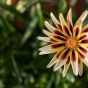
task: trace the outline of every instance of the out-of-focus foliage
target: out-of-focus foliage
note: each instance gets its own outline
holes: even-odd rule
[[[88,68],[84,67],[84,72],[82,76],[83,77],[75,77],[73,74],[71,69],[70,68],[65,78],[62,78],[61,74],[62,70],[61,68],[58,72],[53,72],[53,68],[49,69],[46,69],[46,66],[53,56],[54,55],[49,55],[39,56],[38,53],[38,48],[44,45],[45,45],[45,43],[38,40],[37,41],[37,36],[42,35],[42,29],[45,28],[43,23],[45,19],[51,22],[52,22],[50,19],[50,12],[52,11],[58,19],[58,13],[61,12],[65,15],[70,7],[73,9],[73,20],[75,21],[77,18],[82,12],[83,11],[88,8],[88,1],[86,0],[0,0],[0,88],[87,88],[88,86]],[[88,21],[85,22],[88,23]]]

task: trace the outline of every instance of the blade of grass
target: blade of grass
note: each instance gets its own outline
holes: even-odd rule
[[[38,22],[41,29],[42,29],[44,25],[44,21],[43,14],[40,3],[39,2],[36,6],[36,10],[38,18],[38,21],[40,22]]]
[[[8,32],[15,32],[15,28],[9,23],[5,17],[0,15],[0,19],[2,22],[5,28]]]
[[[21,45],[23,45],[32,34],[36,26],[37,22],[37,18],[35,16],[31,22],[30,22],[24,35],[21,41]]]
[[[19,83],[22,83],[22,80],[21,75],[18,69],[14,56],[11,56],[12,65],[17,77]]]

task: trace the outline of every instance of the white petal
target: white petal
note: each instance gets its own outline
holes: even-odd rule
[[[49,68],[56,63],[58,59],[57,58],[57,53],[49,63],[47,66],[47,68]]]
[[[64,78],[70,65],[70,61],[69,63],[64,65],[63,76]]]
[[[51,44],[38,49],[40,51],[53,51],[53,50],[51,46],[51,45]]]
[[[58,54],[60,54],[61,52],[64,51],[64,47],[61,47],[58,49],[58,51],[55,56],[53,57],[53,59],[49,62],[49,64],[47,65],[47,68],[49,68],[58,61],[58,57],[59,57]],[[58,57],[57,57],[58,56]]]
[[[71,25],[72,23],[72,9],[70,8],[67,15],[67,20],[70,21]]]
[[[53,32],[56,28],[52,26],[46,21],[44,23],[47,28],[48,30],[49,28],[49,31]]]
[[[88,67],[88,58],[86,56],[84,59],[82,58],[83,63]]]
[[[79,22],[81,20],[83,22],[87,16],[88,15],[88,11],[86,9],[81,16],[80,15]]]
[[[78,25],[84,21],[88,14],[87,10],[85,10],[81,16],[79,18],[76,23],[76,25]]]
[[[51,19],[52,19],[56,26],[58,26],[59,22],[56,18],[52,12],[51,12],[50,16],[51,14]]]
[[[54,68],[54,71],[56,71],[60,68],[66,63],[66,59],[63,60],[63,59],[58,58],[58,60]]]
[[[83,62],[80,61],[78,65],[79,69],[79,75],[82,76],[83,72]]]
[[[76,76],[78,75],[78,71],[77,64],[76,63],[78,62],[71,62],[72,66],[73,72]]]
[[[65,53],[67,49],[66,49],[64,50],[63,50],[58,58],[58,60],[54,68],[54,72],[55,71],[57,70],[65,64],[67,59],[67,55],[65,59],[62,58],[63,54]]]
[[[48,36],[49,36],[53,35],[48,31],[47,31],[44,29],[43,28],[43,33]]]
[[[73,72],[77,77],[78,73],[78,55],[76,51],[75,52],[76,60],[74,62],[72,59],[72,54],[70,55],[71,59],[71,63],[73,71]]]
[[[59,15],[59,17],[61,25],[66,25],[66,23],[62,14],[61,12]]]
[[[49,37],[37,37],[37,39],[48,42],[51,42]]]
[[[77,49],[83,56],[83,58],[81,57],[79,53],[78,52],[79,56],[79,58],[88,68],[88,54],[83,52],[83,51],[78,48]]]
[[[50,54],[55,52],[49,51],[41,51],[39,54],[39,55]]]

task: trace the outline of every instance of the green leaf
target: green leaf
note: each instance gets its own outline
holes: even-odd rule
[[[17,64],[13,55],[12,57],[11,55],[11,59],[14,72],[15,72],[19,83],[22,83],[22,80],[20,72],[19,72]]]
[[[52,84],[54,80],[54,74],[52,74],[49,81],[46,86],[46,88],[51,88]]]
[[[37,18],[35,16],[32,21],[29,23],[25,33],[21,41],[21,45],[23,45],[32,34],[36,26],[37,22]]]
[[[42,9],[40,4],[39,2],[36,6],[36,8],[38,19],[38,23],[41,29],[42,29],[44,25],[44,21]]]
[[[67,1],[65,0],[62,0],[58,1],[58,6],[59,12],[65,13],[67,8]]]
[[[5,88],[5,86],[2,80],[0,80],[0,88]]]
[[[0,19],[2,22],[5,29],[9,32],[15,32],[15,28],[9,23],[5,17],[0,15]]]
[[[61,76],[58,70],[55,75],[55,84],[56,88],[59,86],[61,78]]]

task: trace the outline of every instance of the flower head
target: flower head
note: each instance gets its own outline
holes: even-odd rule
[[[47,30],[43,30],[43,33],[47,36],[45,37],[38,37],[39,41],[40,40],[46,41],[51,43],[50,44],[39,49],[40,53],[40,55],[44,54],[55,53],[55,55],[52,60],[51,60],[47,66],[47,68],[50,68],[53,64],[54,66],[54,71],[57,71],[59,68],[64,67],[63,70],[63,77],[65,76],[68,69],[71,64],[73,71],[73,72],[75,75],[79,75],[81,76],[83,72],[83,62],[87,67],[88,65],[88,53],[87,55],[88,51],[88,25],[87,25],[83,27],[82,26],[83,22],[85,19],[88,13],[87,11],[84,11],[82,15],[79,18],[75,24],[73,26],[72,17],[72,11],[71,8],[68,12],[67,17],[65,22],[63,15],[60,12],[59,17],[59,22],[53,14],[52,12],[51,14],[51,18],[54,23],[56,27],[51,26],[47,21],[44,22],[46,27],[47,27],[48,31]]]

